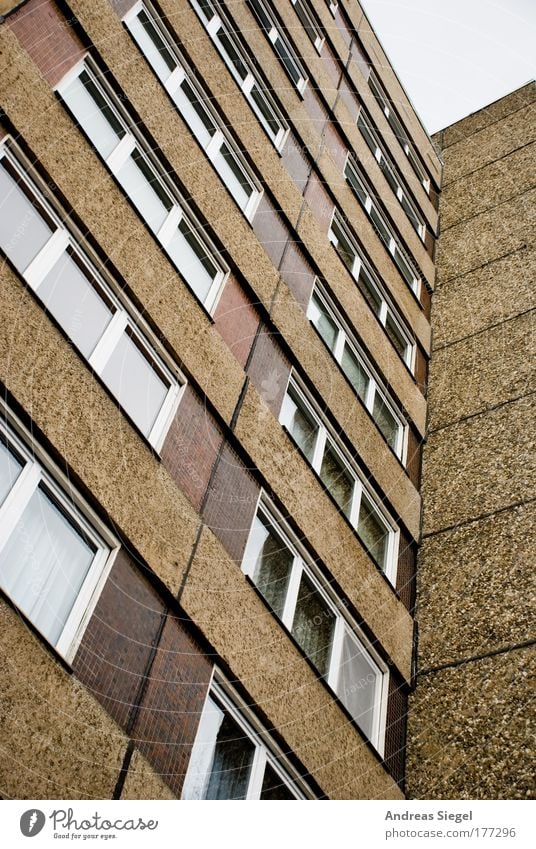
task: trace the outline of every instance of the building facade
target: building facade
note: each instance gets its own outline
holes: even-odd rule
[[[444,157],[444,175],[440,209],[441,234],[438,243],[437,281],[432,312],[433,344],[430,373],[428,434],[423,463],[423,537],[419,557],[417,618],[419,625],[418,678],[409,713],[408,792],[420,798],[534,798],[534,725],[533,687],[535,662],[534,631],[534,602],[536,591],[533,564],[534,514],[534,283],[535,135],[534,106],[536,87],[534,81],[443,131],[437,139]]]
[[[441,162],[356,0],[222,3],[217,0],[29,0],[0,5],[0,248],[2,253],[0,537],[1,793],[12,798],[403,798],[407,699],[413,682],[415,566],[420,529],[420,458],[426,423],[426,386]]]

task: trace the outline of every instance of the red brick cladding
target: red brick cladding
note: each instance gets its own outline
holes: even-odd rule
[[[314,285],[315,273],[312,267],[307,260],[304,252],[299,245],[293,242],[289,242],[280,269],[281,276],[298,302],[304,310],[307,308]]]
[[[277,334],[270,333],[264,326],[258,336],[248,369],[248,373],[257,389],[272,411],[274,416],[278,417],[290,374],[291,368],[290,363],[283,353],[277,339]]]
[[[304,197],[320,228],[326,234],[328,233],[334,209],[335,208],[332,200],[316,172],[311,172]]]
[[[407,451],[406,470],[411,481],[417,489],[419,489],[421,462],[422,448],[420,439],[418,435],[410,424],[408,431],[408,442]]]
[[[411,538],[404,531],[400,531],[398,562],[396,581],[396,588],[399,594],[401,600],[405,607],[411,612],[414,604],[415,594],[416,564],[416,548],[414,543]]]
[[[126,13],[138,0],[109,0],[110,5],[116,12],[119,17],[123,17]]]
[[[287,242],[290,238],[290,233],[282,218],[274,206],[271,200],[264,194],[260,202],[252,222],[252,226],[255,233],[275,267],[278,268],[280,262]]]
[[[305,108],[312,124],[315,128],[318,134],[322,135],[324,127],[328,120],[328,113],[309,81],[303,95]]]
[[[228,277],[214,314],[214,322],[216,328],[242,367],[245,366],[255,335],[259,322],[258,312],[232,273]]]
[[[348,148],[342,139],[336,127],[332,122],[327,122],[324,133],[324,146],[341,172],[343,172],[346,162],[348,152]]]
[[[321,54],[322,56],[324,67],[333,85],[334,91],[338,88],[341,77],[341,70],[337,59],[330,46],[325,42],[322,48]]]
[[[85,52],[84,47],[72,27],[72,21],[67,20],[52,0],[31,0],[6,20],[8,25],[13,30],[21,45],[28,53],[51,86],[56,85],[67,72],[81,59]]]
[[[293,134],[289,133],[282,152],[282,161],[286,170],[301,192],[304,190],[311,169],[311,165],[308,156]]]
[[[408,697],[407,691],[402,680],[395,671],[391,669],[389,679],[389,690],[387,707],[386,728],[384,752],[384,762],[387,769],[395,781],[402,783],[404,775],[404,755],[406,732],[406,724]]]

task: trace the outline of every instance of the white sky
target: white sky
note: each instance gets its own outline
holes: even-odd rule
[[[536,77],[536,0],[359,0],[426,128],[432,133],[479,109]]]

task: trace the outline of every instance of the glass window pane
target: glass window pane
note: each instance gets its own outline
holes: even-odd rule
[[[223,143],[215,160],[216,167],[227,187],[241,208],[245,208],[250,197],[253,192],[253,188],[240,167],[234,155],[225,143]]]
[[[312,463],[319,428],[317,424],[302,407],[298,398],[294,394],[291,388],[285,397],[282,415],[282,420],[296,442],[309,461]]]
[[[254,583],[278,616],[282,616],[288,584],[294,559],[293,554],[274,531],[268,521],[261,516],[257,516],[254,521],[248,545],[248,553],[255,565],[253,576]]]
[[[401,356],[405,359],[406,353],[408,346],[407,342],[395,323],[390,314],[387,314],[385,329],[388,337]]]
[[[345,171],[346,178],[363,206],[365,206],[368,197],[368,193],[367,191],[356,174],[353,168],[347,167]]]
[[[39,285],[37,292],[46,307],[73,340],[84,356],[89,357],[112,317],[113,312],[100,296],[81,269],[69,254],[65,252]]]
[[[274,48],[281,60],[294,84],[298,85],[302,77],[291,55],[287,46],[279,36],[274,43]]]
[[[221,723],[216,738],[216,743],[207,786],[204,798],[209,800],[226,799],[243,799],[247,798],[248,785],[255,752],[255,745],[246,735],[239,725],[232,718],[226,710],[222,715]]]
[[[336,324],[323,307],[319,300],[313,297],[308,311],[310,319],[329,348],[333,351],[338,337],[338,328]]]
[[[127,159],[117,174],[117,179],[150,228],[155,232],[159,230],[173,206],[172,201],[163,188],[151,168],[138,151],[134,151]]]
[[[373,418],[392,449],[396,450],[400,425],[387,406],[380,394],[377,391],[375,394],[373,410]]]
[[[336,616],[322,598],[307,576],[303,573],[300,585],[292,629],[292,633],[307,656],[314,664],[322,676],[327,675],[335,626]]]
[[[79,123],[84,129],[99,152],[106,159],[117,145],[119,141],[126,133],[121,123],[110,106],[86,71],[82,72],[65,90],[62,96]]]
[[[401,201],[404,211],[419,234],[420,232],[421,222],[418,218],[413,208],[409,202],[404,194]]]
[[[362,265],[360,269],[358,280],[358,287],[369,305],[375,314],[378,314],[380,310],[382,302],[380,295],[379,295],[367,269]]]
[[[373,223],[375,229],[382,240],[386,245],[389,249],[391,235],[382,218],[378,212],[375,206],[372,206],[370,213],[370,216]]]
[[[321,479],[343,512],[348,516],[350,515],[352,497],[354,486],[354,481],[349,475],[342,462],[334,452],[328,448],[324,454],[320,474]]]
[[[204,107],[202,100],[186,78],[181,84],[176,99],[180,109],[189,125],[193,127],[196,135],[205,147],[216,132],[216,127],[210,115]],[[184,97],[180,96],[181,91]]]
[[[272,133],[273,137],[275,138],[281,128],[280,123],[274,114],[262,90],[255,84],[251,87],[251,97]]]
[[[0,229],[0,246],[18,271],[22,273],[51,237],[52,231],[24,192],[3,166],[0,160]]]
[[[166,248],[171,257],[176,264],[184,278],[201,301],[205,301],[217,275],[218,270],[206,252],[204,248],[194,235],[184,218],[183,218]]]
[[[235,69],[240,79],[245,80],[248,74],[248,69],[227,33],[222,27],[218,31],[216,37],[220,42],[229,60]]]
[[[357,641],[346,631],[343,641],[341,661],[336,689],[337,694],[367,737],[372,739],[374,728],[374,712],[379,675],[377,669]]]
[[[354,265],[357,255],[355,250],[346,237],[343,230],[338,225],[335,218],[332,225],[332,231],[337,240],[337,244],[335,246],[338,254],[351,273],[353,273]]]
[[[261,792],[260,799],[265,800],[291,800],[296,798],[288,786],[279,776],[273,768],[267,763],[265,770]]]
[[[19,475],[23,465],[9,448],[0,440],[0,506],[3,502],[10,491]]]
[[[410,266],[398,247],[397,245],[394,255],[395,261],[402,275],[409,286],[413,288],[414,282],[417,278],[417,274],[413,272],[412,268]]]
[[[367,373],[351,349],[345,343],[341,364],[343,370],[359,397],[365,402],[368,386],[370,381]]]
[[[116,346],[102,373],[102,379],[143,433],[148,436],[169,390],[169,385],[162,380],[129,333],[125,332]]]
[[[0,582],[3,588],[19,608],[25,613],[35,626],[53,645],[57,643],[96,553],[97,549],[72,525],[44,490],[40,488],[34,492],[14,530],[0,553]]]
[[[177,67],[177,63],[160,34],[144,10],[142,9],[137,16],[145,31],[150,40],[149,44],[145,38],[143,45],[145,54],[160,78],[165,81],[173,70]]]
[[[385,568],[389,534],[388,528],[378,515],[376,510],[372,506],[367,497],[363,494],[360,507],[358,523],[358,532],[360,537],[368,552],[377,564],[383,569]]]

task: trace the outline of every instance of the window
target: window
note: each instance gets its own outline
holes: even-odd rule
[[[311,298],[307,313],[309,319],[315,327],[345,374],[357,395],[365,406],[396,456],[402,461],[405,451],[406,424],[402,415],[377,376],[370,362],[342,319],[324,291],[317,284]]]
[[[249,4],[268,38],[292,82],[299,92],[302,93],[307,83],[307,75],[296,53],[271,10],[270,5],[263,0],[249,0]]]
[[[324,43],[324,37],[320,21],[309,0],[291,0],[297,15],[309,38],[319,53]]]
[[[415,344],[384,291],[376,275],[365,261],[354,237],[339,212],[335,209],[330,228],[329,238],[339,256],[356,281],[358,287],[369,306],[378,318],[391,342],[409,369],[413,372],[414,366]]]
[[[191,5],[197,13],[221,56],[257,117],[277,149],[281,150],[288,133],[289,127],[275,101],[267,89],[244,47],[240,33],[234,29],[219,6],[212,0],[190,0]]]
[[[406,282],[415,295],[419,297],[421,281],[420,276],[407,258],[398,240],[381,212],[375,197],[374,197],[362,172],[353,156],[349,153],[347,160],[344,173],[347,180],[371,221],[375,230],[391,255],[398,269]]]
[[[222,120],[210,103],[211,98],[196,79],[178,50],[167,28],[148,3],[138,3],[125,15],[124,22],[145,57],[155,72],[192,132],[212,163],[215,169],[237,203],[248,219],[253,217],[261,195],[261,189],[244,157],[231,137]]]
[[[396,577],[396,561],[399,535],[397,525],[380,503],[379,499],[369,486],[353,460],[295,375],[290,380],[280,413],[280,423],[286,428],[341,510],[355,529],[361,541],[376,564],[394,586]]]
[[[195,294],[208,310],[213,309],[228,271],[216,249],[210,242],[202,226],[195,218],[167,176],[166,167],[155,156],[100,75],[91,59],[87,58],[66,76],[58,86],[58,92],[107,165],[167,254]]]
[[[112,394],[157,451],[162,443],[179,400],[181,386],[185,381],[171,370],[141,332],[124,304],[116,295],[99,270],[66,227],[66,213],[58,214],[26,172],[23,157],[9,139],[0,146],[0,195],[6,199],[0,206],[0,247],[48,311],[57,321],[91,367],[102,379]]]
[[[214,676],[202,713],[183,788],[182,798],[188,800],[221,800],[225,799],[244,800],[286,800],[314,798],[310,789],[302,780],[265,730],[246,706],[242,703],[217,669]]]
[[[387,181],[403,208],[407,216],[420,238],[424,241],[426,233],[426,225],[409,196],[408,191],[392,160],[385,152],[376,132],[361,111],[356,122],[367,145],[377,161]]]
[[[370,72],[369,83],[372,93],[385,115],[394,134],[397,138],[426,192],[429,194],[430,190],[430,180],[415,151],[414,147],[393,108],[391,102],[374,72]]]
[[[242,568],[257,587],[273,611],[292,635],[322,677],[339,698],[362,731],[380,753],[382,753],[385,721],[385,703],[388,685],[388,674],[386,666],[370,646],[343,604],[337,598],[325,578],[320,575],[313,561],[272,506],[262,497],[250,532]]]
[[[73,657],[97,594],[107,575],[118,545],[73,492],[70,482],[64,481],[59,473],[53,475],[51,462],[37,459],[42,454],[37,447],[29,449],[30,440],[20,438],[20,425],[8,426],[0,421],[0,587],[48,642],[68,661]]]

